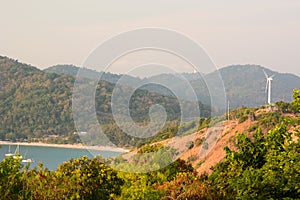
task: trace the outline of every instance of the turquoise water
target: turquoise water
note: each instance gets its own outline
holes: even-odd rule
[[[84,149],[59,148],[53,147],[26,146],[19,145],[19,150],[20,154],[24,157],[25,155],[25,159],[30,158],[34,160],[35,162],[30,164],[31,167],[37,166],[38,163],[41,162],[43,163],[44,167],[46,167],[50,170],[54,170],[58,167],[57,166],[68,160],[72,158],[79,158],[86,155],[90,158],[92,158],[99,154],[106,158],[116,156],[120,154],[119,152],[104,151],[96,150],[89,151]],[[9,146],[7,145],[1,145],[0,152],[0,160],[1,160],[5,157],[5,153],[8,153]],[[10,149],[13,154],[16,148],[16,145],[11,145]]]

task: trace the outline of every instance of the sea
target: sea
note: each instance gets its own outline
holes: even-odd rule
[[[79,158],[83,156],[87,156],[90,158],[100,155],[105,158],[112,157],[116,156],[120,154],[120,152],[109,151],[97,150],[89,150],[85,149],[67,148],[55,147],[33,146],[27,146],[19,145],[19,153],[26,159],[31,159],[35,162],[30,163],[30,169],[38,165],[38,163],[42,163],[44,167],[46,167],[50,170],[56,170],[59,165],[66,161],[70,160],[72,158]],[[5,155],[9,150],[9,145],[2,144],[0,148],[0,158],[1,162],[5,157]],[[10,145],[10,149],[13,154],[17,146],[15,145]],[[26,163],[23,164],[26,165]]]

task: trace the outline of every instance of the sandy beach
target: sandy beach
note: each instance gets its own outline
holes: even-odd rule
[[[38,142],[33,142],[29,143],[27,142],[14,142],[4,141],[0,141],[0,145],[13,145],[32,146],[41,146],[45,147],[64,148],[68,148],[81,149],[98,150],[103,151],[122,152],[128,152],[130,151],[122,148],[109,146],[85,146],[82,144],[53,144]]]

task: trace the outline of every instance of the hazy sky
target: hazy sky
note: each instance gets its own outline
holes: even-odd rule
[[[1,4],[0,21],[0,55],[8,56],[41,68],[45,68],[56,64],[71,63],[77,65],[81,65],[92,50],[104,40],[121,32],[144,27],[158,27],[172,29],[188,35],[204,47],[219,68],[232,64],[259,64],[276,71],[294,73],[300,76],[300,0],[255,0],[247,1],[235,0],[211,1],[191,0],[124,0],[120,1],[112,0],[107,1],[95,0],[54,0],[50,1],[32,0],[21,1],[11,0],[0,0]]]

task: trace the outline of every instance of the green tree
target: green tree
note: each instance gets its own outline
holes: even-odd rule
[[[20,160],[11,157],[3,160],[0,164],[0,189],[1,199],[80,199],[112,199],[121,194],[121,186],[123,185],[124,181],[117,176],[117,172],[101,163],[96,158],[89,160],[86,156],[79,159],[73,159],[60,165],[56,171],[50,171],[39,164],[38,168],[34,168],[29,170],[28,166],[24,167],[20,164]]]
[[[218,196],[216,192],[213,187],[211,187],[210,183],[207,179],[207,174],[202,174],[204,175],[199,176],[195,173],[187,172],[183,172],[185,173],[178,173],[176,177],[171,181],[170,182],[166,182],[162,185],[159,188],[164,191],[165,191],[164,196],[161,198],[166,200],[173,199],[180,199],[199,200],[197,199],[209,200],[218,199]]]
[[[292,134],[288,132],[285,125],[282,124],[269,131],[265,137],[259,129],[252,139],[243,134],[238,135],[237,140],[237,151],[226,148],[226,158],[215,167],[210,178],[224,199],[275,199],[296,198],[300,198],[300,187],[299,183],[300,171],[300,148],[299,139],[296,141],[292,140]]]
[[[276,106],[279,110],[280,112],[285,113],[290,112],[290,103],[285,102],[281,101],[280,102],[276,102]]]
[[[14,159],[13,157],[9,157],[2,160],[0,164],[0,190],[1,198],[4,199],[18,199],[19,195],[20,195],[23,188],[22,177],[23,175],[21,169],[22,169],[22,165],[20,163],[20,159]]]
[[[293,92],[293,100],[291,104],[291,107],[292,105],[294,111],[298,113],[300,112],[300,89],[295,89]]]

